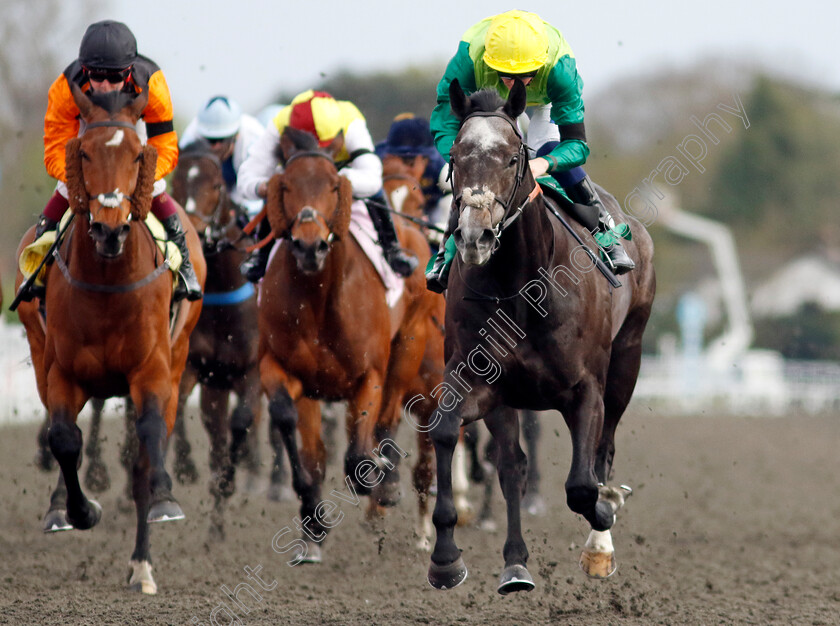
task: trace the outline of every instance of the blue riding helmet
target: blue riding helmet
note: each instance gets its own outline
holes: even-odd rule
[[[382,153],[400,156],[412,156],[421,155],[432,159],[437,153],[430,130],[429,123],[426,119],[418,117],[411,117],[404,119],[399,119],[391,124],[386,141],[382,146]]]

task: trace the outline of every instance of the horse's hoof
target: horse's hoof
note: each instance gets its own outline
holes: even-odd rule
[[[87,511],[83,518],[79,519],[73,519],[68,512],[66,515],[66,521],[72,524],[73,528],[80,530],[88,530],[92,528],[100,521],[102,513],[102,508],[96,500],[88,500],[88,504]]]
[[[286,485],[273,483],[269,487],[267,493],[268,500],[274,502],[291,502],[297,499],[297,497],[293,489]]]
[[[147,522],[152,523],[157,523],[184,519],[185,515],[178,503],[172,500],[166,500],[152,504],[147,515]]]
[[[461,584],[468,577],[468,570],[461,556],[457,560],[447,565],[439,565],[431,561],[428,573],[428,580],[431,586],[436,589],[443,590],[453,589]]]
[[[304,543],[306,544],[306,554],[299,561],[299,563],[306,564],[320,564],[322,561],[322,551],[319,543],[310,540],[304,539]]]
[[[43,531],[45,533],[51,533],[63,531],[72,530],[73,526],[66,519],[66,511],[63,509],[56,509],[47,512],[44,518]]]
[[[149,595],[155,595],[157,592],[157,586],[152,576],[152,565],[147,561],[140,562],[132,560],[130,563],[131,570],[128,582],[129,590]]]
[[[541,516],[546,513],[547,509],[544,499],[539,493],[529,492],[523,498],[521,502],[521,508],[531,515],[534,516]]]
[[[400,486],[398,482],[382,482],[375,486],[371,494],[374,499],[380,506],[389,507],[396,506],[400,501],[402,497]]]
[[[605,553],[601,552],[595,552],[584,549],[579,560],[579,566],[584,573],[591,578],[598,579],[604,579],[610,577],[617,569],[614,552]]]
[[[513,592],[526,591],[530,591],[534,589],[535,585],[531,576],[527,569],[522,565],[517,564],[506,567],[503,571],[500,577],[500,583],[497,589],[498,593],[502,595],[506,595]]]
[[[106,491],[110,488],[110,478],[107,468],[103,462],[100,461],[96,462],[91,462],[86,469],[84,482],[87,489],[94,493],[102,493]]]

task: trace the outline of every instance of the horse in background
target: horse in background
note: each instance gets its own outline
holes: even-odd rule
[[[261,380],[268,399],[272,429],[281,433],[291,461],[294,487],[301,499],[305,552],[300,561],[321,562],[320,542],[327,537],[329,523],[319,508],[325,465],[318,399],[347,400],[346,429],[349,441],[344,463],[348,496],[372,495],[371,508],[395,505],[399,498],[398,462],[405,454],[393,441],[408,388],[418,374],[427,343],[427,322],[433,301],[427,297],[421,271],[405,279],[402,296],[389,308],[384,283],[349,230],[352,199],[351,182],[337,172],[333,157],[344,147],[341,133],[323,150],[313,135],[287,127],[280,139],[284,172],[270,179],[267,208],[273,231],[280,237],[261,285],[259,311]],[[401,243],[425,263],[429,257],[428,247],[420,231],[396,224]],[[423,406],[411,411],[419,425],[429,424]],[[295,436],[296,426],[300,434],[300,451]]]
[[[51,265],[47,268],[45,309],[62,313],[41,317],[39,300],[21,304],[18,311],[29,342],[39,395],[50,415],[49,446],[62,471],[44,520],[44,531],[93,528],[101,518],[101,507],[83,493],[77,472],[82,446],[82,434],[75,422],[87,399],[130,395],[137,408],[136,430],[138,447],[132,470],[132,493],[137,514],[136,542],[130,562],[129,588],[149,594],[157,593],[150,560],[149,523],[182,519],[184,514],[171,492],[171,480],[164,467],[165,444],[175,422],[179,383],[186,360],[189,336],[198,319],[202,303],[183,301],[170,310],[173,294],[173,276],[151,233],[142,223],[150,210],[157,154],[153,146],[143,145],[135,127],[148,100],[148,87],[138,96],[117,92],[88,96],[73,84],[73,94],[84,124],[84,134],[67,142],[67,183],[73,219]],[[205,268],[195,230],[180,211],[197,276],[203,284]],[[34,228],[27,230],[18,252],[33,239]],[[18,271],[16,288],[24,279]]]
[[[238,238],[244,211],[230,200],[219,160],[206,140],[201,139],[182,149],[172,180],[173,198],[181,205],[198,233],[207,265],[207,278],[201,315],[190,337],[187,361],[180,385],[176,427],[176,474],[188,479],[192,473],[184,422],[184,410],[186,401],[196,384],[200,385],[200,405],[202,421],[210,439],[210,492],[214,499],[210,530],[214,538],[224,538],[224,503],[235,491],[235,466],[246,458],[252,480],[259,468],[259,455],[256,426],[261,409],[261,392],[257,362],[257,307],[254,287],[240,273],[239,268],[246,254],[225,242]],[[229,413],[228,404],[231,391],[237,395],[237,407]]]
[[[525,486],[526,458],[519,445],[519,419],[516,409],[560,410],[570,431],[573,450],[571,468],[565,486],[568,506],[587,520],[592,528],[579,564],[590,577],[607,577],[616,569],[610,530],[628,491],[605,486],[612,473],[615,429],[631,397],[640,366],[642,334],[650,314],[655,290],[652,241],[641,223],[622,213],[616,200],[604,190],[598,192],[617,222],[623,217],[632,225],[633,239],[625,244],[637,267],[623,278],[626,283],[616,290],[597,270],[599,261],[589,247],[598,248],[590,233],[578,224],[567,227],[550,212],[528,165],[527,151],[514,121],[526,108],[526,93],[522,81],[516,81],[506,102],[493,90],[483,90],[467,98],[456,79],[449,88],[451,108],[462,123],[451,152],[457,224],[454,234],[458,254],[453,262],[446,299],[446,379],[466,393],[440,407],[441,420],[431,433],[437,458],[438,495],[433,516],[437,535],[427,578],[434,588],[449,589],[462,583],[468,572],[453,536],[457,515],[452,499],[451,464],[460,426],[482,418],[499,446],[499,478],[507,505],[508,529],[503,553],[505,562],[497,591],[502,594],[535,588],[526,566],[528,553],[521,531],[520,502]]]

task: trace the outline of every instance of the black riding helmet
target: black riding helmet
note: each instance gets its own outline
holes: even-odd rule
[[[109,70],[124,70],[134,63],[137,56],[137,48],[135,36],[124,23],[111,20],[105,20],[89,25],[82,39],[79,50],[79,61],[86,69]]]

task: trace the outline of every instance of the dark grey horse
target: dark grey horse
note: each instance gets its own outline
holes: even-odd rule
[[[601,197],[617,222],[626,221],[632,228],[632,240],[624,244],[637,265],[616,289],[595,268],[594,258],[548,210],[529,169],[526,150],[514,121],[526,106],[525,87],[517,80],[506,102],[493,91],[481,91],[467,99],[456,80],[450,87],[451,107],[463,122],[451,152],[455,206],[451,223],[459,253],[453,263],[446,300],[446,392],[438,395],[441,420],[431,433],[437,457],[438,495],[433,517],[437,537],[427,578],[438,589],[455,587],[467,577],[467,570],[453,536],[457,517],[452,498],[451,464],[460,426],[483,418],[498,446],[499,478],[507,505],[508,528],[504,551],[505,565],[498,590],[502,594],[535,587],[526,567],[528,553],[520,527],[520,502],[526,482],[526,458],[520,447],[518,409],[560,410],[570,431],[574,454],[565,488],[569,507],[588,521],[592,529],[580,564],[590,576],[605,577],[615,569],[610,529],[626,492],[605,486],[613,464],[615,428],[632,395],[640,365],[641,340],[655,293],[652,243],[641,222],[622,214],[614,198],[601,189]],[[590,249],[597,250],[595,241],[582,226],[571,226]]]

